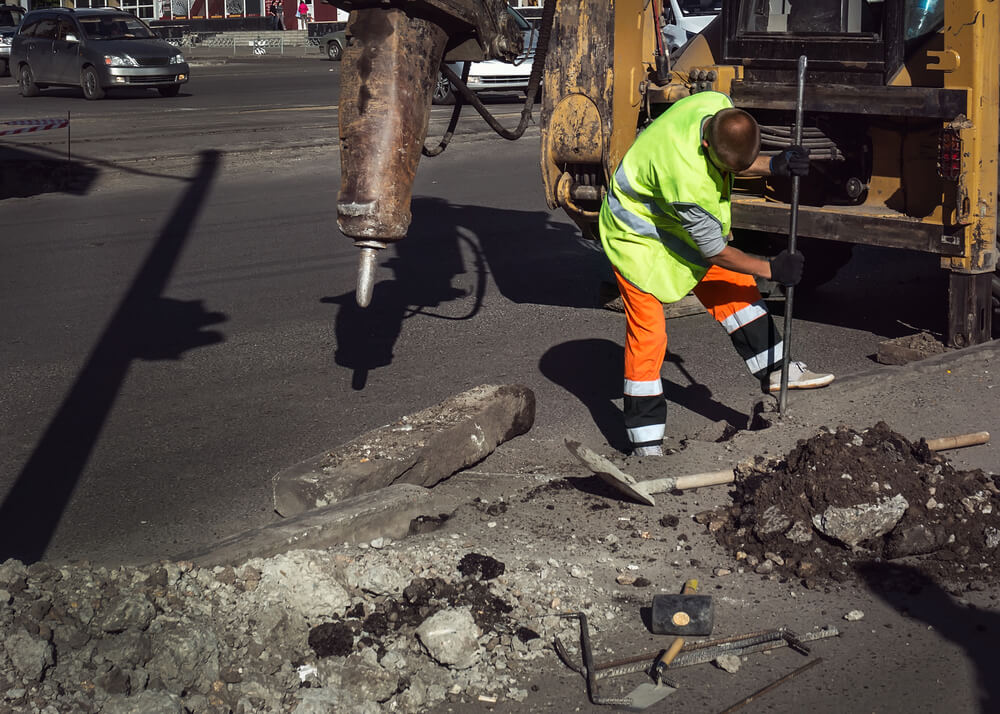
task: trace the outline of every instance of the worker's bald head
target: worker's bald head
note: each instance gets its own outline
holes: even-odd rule
[[[760,129],[754,118],[745,111],[734,108],[726,108],[719,111],[706,122],[703,135],[703,140],[707,148],[716,155],[718,162],[713,157],[713,163],[720,164],[719,168],[727,169],[733,172],[739,172],[749,168],[759,154],[760,142]]]

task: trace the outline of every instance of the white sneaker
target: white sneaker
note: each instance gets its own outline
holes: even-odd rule
[[[831,383],[834,379],[834,375],[827,373],[818,373],[810,371],[802,361],[790,361],[788,368],[788,389],[807,389],[823,387]],[[769,392],[779,392],[781,387],[781,368],[769,374]]]
[[[663,456],[663,450],[661,445],[657,444],[656,445],[638,446],[633,449],[632,454],[636,456]]]

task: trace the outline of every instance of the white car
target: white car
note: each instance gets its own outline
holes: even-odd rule
[[[667,50],[671,55],[682,47],[692,38],[701,32],[721,12],[722,0],[669,0],[664,5],[664,23],[661,30]]]
[[[518,91],[523,92],[527,89],[529,77],[532,69],[537,39],[537,33],[526,19],[509,6],[508,10],[522,32],[524,50],[515,63],[511,63],[495,60],[475,62],[471,64],[467,85],[470,90],[476,93],[494,91]],[[454,88],[440,72],[432,100],[434,104],[454,104],[455,100]],[[456,62],[447,64],[457,76],[461,76],[464,62]]]

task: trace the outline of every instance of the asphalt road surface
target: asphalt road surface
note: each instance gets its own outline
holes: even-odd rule
[[[501,447],[521,472],[542,471],[564,435],[625,448],[620,416],[623,317],[598,307],[598,285],[609,276],[605,261],[562,214],[546,209],[537,168],[537,133],[513,144],[492,136],[474,114],[464,119],[459,137],[442,157],[424,161],[417,177],[410,237],[380,256],[373,302],[366,311],[353,304],[357,250],[335,230],[335,194],[339,183],[335,107],[340,65],[312,59],[201,66],[181,97],[166,100],[151,92],[86,103],[77,89],[52,89],[35,99],[21,99],[9,79],[0,80],[0,120],[72,114],[74,188],[2,192],[3,222],[0,234],[0,441],[1,553],[28,559],[140,562],[173,556],[274,519],[269,482],[277,471],[479,383],[519,382],[536,390],[539,412],[532,432]],[[945,309],[944,278],[932,257],[862,248],[836,281],[796,301],[793,353],[814,367],[842,375],[869,369],[879,340],[925,329],[941,333]],[[760,389],[744,371],[721,330],[704,314],[670,322],[671,357],[664,371],[670,406],[668,433],[676,440],[720,422],[743,424]],[[23,160],[61,162],[66,137],[54,131],[0,144],[0,151]],[[519,107],[509,98],[491,105],[513,126]],[[434,127],[443,127],[450,109],[434,108]],[[821,390],[794,398],[823,399]],[[780,321],[782,302],[771,303]]]

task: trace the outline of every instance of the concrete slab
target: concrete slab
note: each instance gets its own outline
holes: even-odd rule
[[[369,541],[379,537],[398,539],[407,535],[412,520],[421,516],[437,516],[450,513],[456,506],[456,500],[426,488],[410,484],[398,484],[347,499],[334,505],[306,512],[279,522],[231,536],[210,549],[189,553],[178,558],[201,566],[238,565],[251,558],[265,558],[296,549],[319,549],[341,544]]]
[[[535,398],[531,390],[521,385],[481,385],[393,423],[368,432],[349,442],[278,473],[273,480],[275,511],[286,517],[331,504],[396,483],[409,483],[429,487],[488,456],[498,445],[529,430],[534,422]]]

